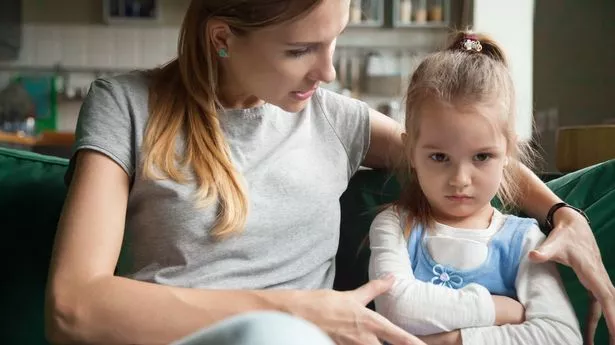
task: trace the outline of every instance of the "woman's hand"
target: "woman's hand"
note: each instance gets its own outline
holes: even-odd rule
[[[422,341],[399,328],[382,316],[367,308],[366,305],[377,296],[388,291],[394,282],[394,277],[381,280],[374,280],[355,290],[344,292],[329,290],[307,291],[301,293],[294,301],[290,301],[291,306],[286,308],[289,312],[312,322],[325,331],[337,345],[381,345],[380,339],[392,345],[426,345]]]
[[[495,325],[498,326],[508,324],[522,324],[525,320],[525,309],[521,303],[516,300],[506,296],[500,296],[494,295],[492,296],[494,303],[496,316],[495,321]]]
[[[419,338],[428,345],[462,345],[462,338],[460,329],[455,331],[425,336]]]
[[[565,207],[558,209],[554,215],[554,228],[545,241],[540,247],[530,253],[530,259],[536,262],[554,261],[572,268],[581,282],[590,292],[590,306],[589,321],[586,330],[586,337],[593,334],[598,323],[596,319],[600,317],[599,306],[603,311],[610,336],[610,344],[615,345],[615,288],[612,283],[602,261],[600,252],[591,228],[583,216],[571,209]]]

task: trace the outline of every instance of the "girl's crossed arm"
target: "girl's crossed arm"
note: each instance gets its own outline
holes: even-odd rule
[[[392,207],[378,214],[370,227],[370,242],[371,254],[369,266],[369,278],[374,279],[390,274],[395,276],[396,282],[388,292],[376,298],[375,302],[377,311],[402,328],[415,335],[424,335],[445,332],[463,328],[489,326],[523,321],[516,314],[522,314],[517,302],[507,297],[491,296],[487,289],[477,284],[470,284],[462,289],[457,290],[428,283],[415,279],[408,252],[407,243],[404,237],[399,215]]]

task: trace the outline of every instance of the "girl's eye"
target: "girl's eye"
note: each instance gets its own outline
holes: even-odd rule
[[[288,56],[295,58],[298,58],[311,52],[312,48],[308,47],[299,49],[291,50],[290,50],[286,52]]]
[[[474,158],[475,161],[483,162],[488,160],[493,157],[492,156],[492,155],[488,153],[480,153],[474,156]]]
[[[431,155],[430,154],[430,159],[431,159],[436,162],[444,162],[448,160],[448,158],[445,154],[441,153],[435,153]]]

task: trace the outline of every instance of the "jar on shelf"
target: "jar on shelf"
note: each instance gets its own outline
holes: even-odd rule
[[[428,20],[431,22],[442,22],[443,20],[443,1],[441,0],[431,0],[430,5],[429,3]]]
[[[384,21],[384,0],[351,0],[349,26],[365,26],[369,27],[382,26]]]
[[[416,6],[415,5],[414,18],[415,22],[419,24],[423,24],[426,23],[428,18],[427,13],[427,0],[418,0]]]

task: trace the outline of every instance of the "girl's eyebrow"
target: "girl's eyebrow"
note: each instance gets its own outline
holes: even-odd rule
[[[433,150],[442,150],[442,148],[436,145],[432,144],[425,144],[420,146],[420,148],[424,149]],[[498,149],[498,147],[496,146],[484,146],[486,147],[482,147],[475,150],[473,150],[477,152],[488,151],[494,151]]]
[[[494,146],[487,146],[485,147],[480,148],[476,151],[493,151],[498,149],[498,147]]]
[[[440,150],[441,148],[439,146],[432,144],[425,144],[420,147],[424,149],[436,150]]]

